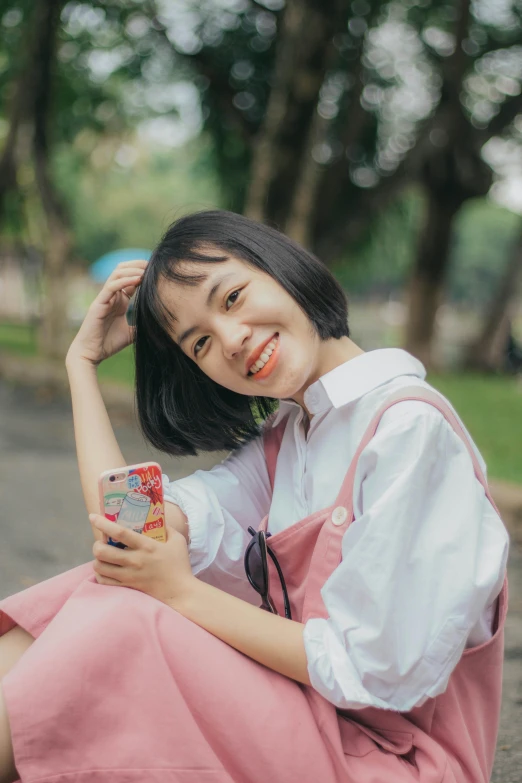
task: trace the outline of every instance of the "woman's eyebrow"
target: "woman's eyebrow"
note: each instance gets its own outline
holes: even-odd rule
[[[222,283],[229,278],[234,276],[235,273],[231,272],[223,275],[215,279],[214,283],[210,289],[205,302],[205,306],[208,308],[212,303],[214,297]],[[183,342],[193,333],[200,328],[197,324],[184,331],[178,339],[178,344],[181,348]]]

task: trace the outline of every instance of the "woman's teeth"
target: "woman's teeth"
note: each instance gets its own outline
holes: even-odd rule
[[[254,374],[263,368],[273,352],[277,343],[277,337],[267,344],[263,350],[263,352],[257,361],[250,367],[249,372],[252,374]]]

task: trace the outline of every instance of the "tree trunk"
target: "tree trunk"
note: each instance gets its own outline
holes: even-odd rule
[[[496,292],[489,305],[483,323],[482,329],[476,340],[468,347],[464,361],[464,366],[469,369],[481,372],[495,372],[502,371],[505,363],[505,349],[510,332],[513,312],[522,277],[522,231],[515,244]]]
[[[66,0],[36,0],[26,27],[25,46],[25,62],[17,78],[9,119],[10,127],[0,163],[0,219],[6,192],[18,190],[17,173],[20,157],[26,159],[33,158],[37,192],[45,224],[42,241],[44,251],[43,282],[45,297],[39,339],[40,351],[46,356],[63,358],[68,344],[67,291],[67,265],[71,244],[67,213],[55,188],[49,166],[50,148],[48,130],[50,124],[52,72],[55,60],[55,52],[60,16]]]
[[[432,345],[435,329],[435,317],[443,298],[446,273],[449,263],[449,248],[453,219],[459,208],[458,204],[440,200],[430,192],[428,196],[425,224],[420,236],[414,269],[409,282],[408,297],[408,320],[406,326],[404,341],[404,348],[415,356],[428,368],[434,369],[434,359],[432,355]]]
[[[316,109],[310,129],[298,179],[294,191],[292,203],[285,227],[285,233],[305,247],[310,247],[316,196],[323,171],[321,165],[314,158],[314,148],[325,139],[328,121],[319,115]]]
[[[71,246],[69,233],[60,222],[49,220],[49,233],[44,260],[43,275],[44,295],[42,313],[42,318],[38,334],[38,343],[40,355],[50,358],[63,359],[70,344],[70,336],[68,322],[68,262]]]
[[[54,183],[50,168],[50,146],[48,133],[52,111],[52,69],[54,64],[56,41],[61,12],[66,0],[39,0],[35,13],[39,23],[39,34],[35,41],[34,61],[35,65],[35,86],[33,112],[34,131],[33,148],[36,179],[42,207],[45,216],[47,233],[43,270],[43,283],[45,294],[39,340],[40,353],[50,358],[64,358],[69,344],[68,315],[68,284],[67,265],[71,248],[71,239],[67,212]]]
[[[301,168],[308,149],[320,90],[324,81],[332,39],[341,19],[346,23],[348,0],[289,0],[282,21],[282,29],[279,37],[271,89],[264,122],[255,141],[249,192],[247,196],[245,213],[254,219],[267,220],[281,227],[285,226],[291,215],[296,185],[300,178]],[[312,181],[315,175],[311,169]]]
[[[33,76],[34,64],[31,57],[31,52],[35,34],[34,25],[29,24],[25,26],[21,57],[21,64],[14,78],[13,89],[9,103],[8,118],[9,129],[0,160],[0,225],[4,216],[6,197],[10,194],[20,194],[20,189],[18,183],[18,171],[21,160],[26,160],[29,149],[27,143],[28,132],[27,123],[29,108],[32,98]]]
[[[317,146],[326,141],[328,128],[331,121],[321,116],[318,104],[313,114],[302,158],[290,208],[285,227],[285,233],[305,247],[310,247],[312,240],[312,235],[316,203],[319,187],[325,171],[324,167],[315,159],[314,152]],[[326,52],[325,59],[325,71],[335,58],[335,49],[331,40],[325,39],[324,43]]]
[[[445,64],[441,100],[432,120],[432,127],[437,128],[442,135],[443,141],[436,144],[429,138],[424,138],[418,152],[420,156],[418,176],[424,186],[428,201],[426,222],[420,237],[413,274],[409,286],[409,309],[405,335],[405,348],[421,360],[427,368],[433,368],[432,342],[435,330],[435,321],[437,310],[442,301],[449,262],[450,237],[453,220],[463,203],[468,199],[487,194],[491,184],[491,171],[482,159],[474,137],[472,127],[464,113],[460,98],[461,86],[469,60],[461,44],[467,34],[470,15],[470,0],[458,0],[459,15],[455,24],[456,47]]]
[[[272,86],[264,120],[255,144],[250,175],[250,185],[245,204],[245,215],[255,220],[261,221],[265,219],[269,188],[274,175],[274,165],[277,158],[276,143],[279,128],[287,111],[289,92],[299,37],[298,33],[304,21],[304,10],[302,2],[298,0],[288,0],[282,21],[282,28],[278,38],[277,49]]]

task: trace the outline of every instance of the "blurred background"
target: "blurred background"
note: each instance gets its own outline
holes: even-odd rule
[[[418,357],[428,369],[427,380],[449,397],[484,455],[493,492],[513,536],[511,657],[501,739],[509,753],[499,756],[495,780],[515,781],[522,766],[522,556],[522,387],[522,6],[519,0],[89,0],[0,0],[0,509],[0,594],[6,594],[89,558],[91,542],[77,472],[63,358],[75,332],[116,258],[149,253],[171,221],[184,213],[214,207],[227,208],[275,225],[319,255],[342,283],[348,295],[352,338],[365,350],[399,345]],[[132,350],[128,349],[100,366],[100,380],[128,463],[152,456],[137,431],[132,404]],[[154,455],[173,479],[224,455],[207,455],[194,462]]]
[[[317,253],[332,269],[348,293],[352,336],[364,349],[402,345],[425,364],[431,382],[452,398],[479,443],[494,477],[522,484],[522,408],[522,7],[519,0],[105,0],[90,2],[55,0],[0,0],[0,373],[4,378],[63,377],[63,356],[101,282],[99,257],[133,247],[149,253],[170,222],[185,212],[214,207],[228,208],[275,225]],[[101,379],[132,387],[132,354],[130,349],[101,366]]]

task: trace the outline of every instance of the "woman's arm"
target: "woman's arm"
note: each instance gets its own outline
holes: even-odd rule
[[[97,368],[91,363],[81,359],[72,359],[66,362],[71,392],[76,449],[82,489],[88,513],[100,513],[97,479],[102,471],[120,467],[126,464],[119,447],[100,391],[97,376]]]
[[[192,583],[191,589],[183,596],[167,603],[185,617],[244,654],[267,667],[301,683],[310,685],[303,634],[305,626],[301,623],[271,613],[250,604],[211,585],[196,579]]]
[[[111,275],[91,305],[83,322],[67,353],[66,364],[71,391],[76,448],[81,484],[87,511],[91,513],[99,513],[98,480],[100,473],[126,464],[116,439],[100,390],[97,377],[97,368],[102,361],[123,349],[133,341],[134,329],[127,323],[126,316],[130,299],[139,284],[147,262],[142,260],[121,263]],[[169,503],[166,512],[166,522],[187,537],[186,518],[180,508]],[[96,539],[100,538],[98,531],[93,530]]]
[[[174,531],[169,529],[167,543],[160,543],[107,520],[100,515],[93,515],[91,521],[98,531],[111,536],[126,545],[126,549],[115,548],[99,541],[95,542],[93,550],[96,560],[94,567],[97,582],[107,585],[122,585],[144,592],[162,602],[236,649],[269,668],[304,684],[310,684],[303,634],[305,625],[270,613],[199,579],[192,573],[186,541]]]
[[[126,465],[126,461],[121,452],[116,438],[101,394],[97,377],[97,367],[90,362],[80,358],[70,357],[66,362],[72,400],[74,428],[77,456],[81,484],[86,507],[88,513],[99,513],[98,477],[103,471]],[[166,522],[187,537],[187,526],[186,517],[178,506],[171,503],[165,503]],[[97,539],[102,539],[102,534],[95,530],[94,534]]]

